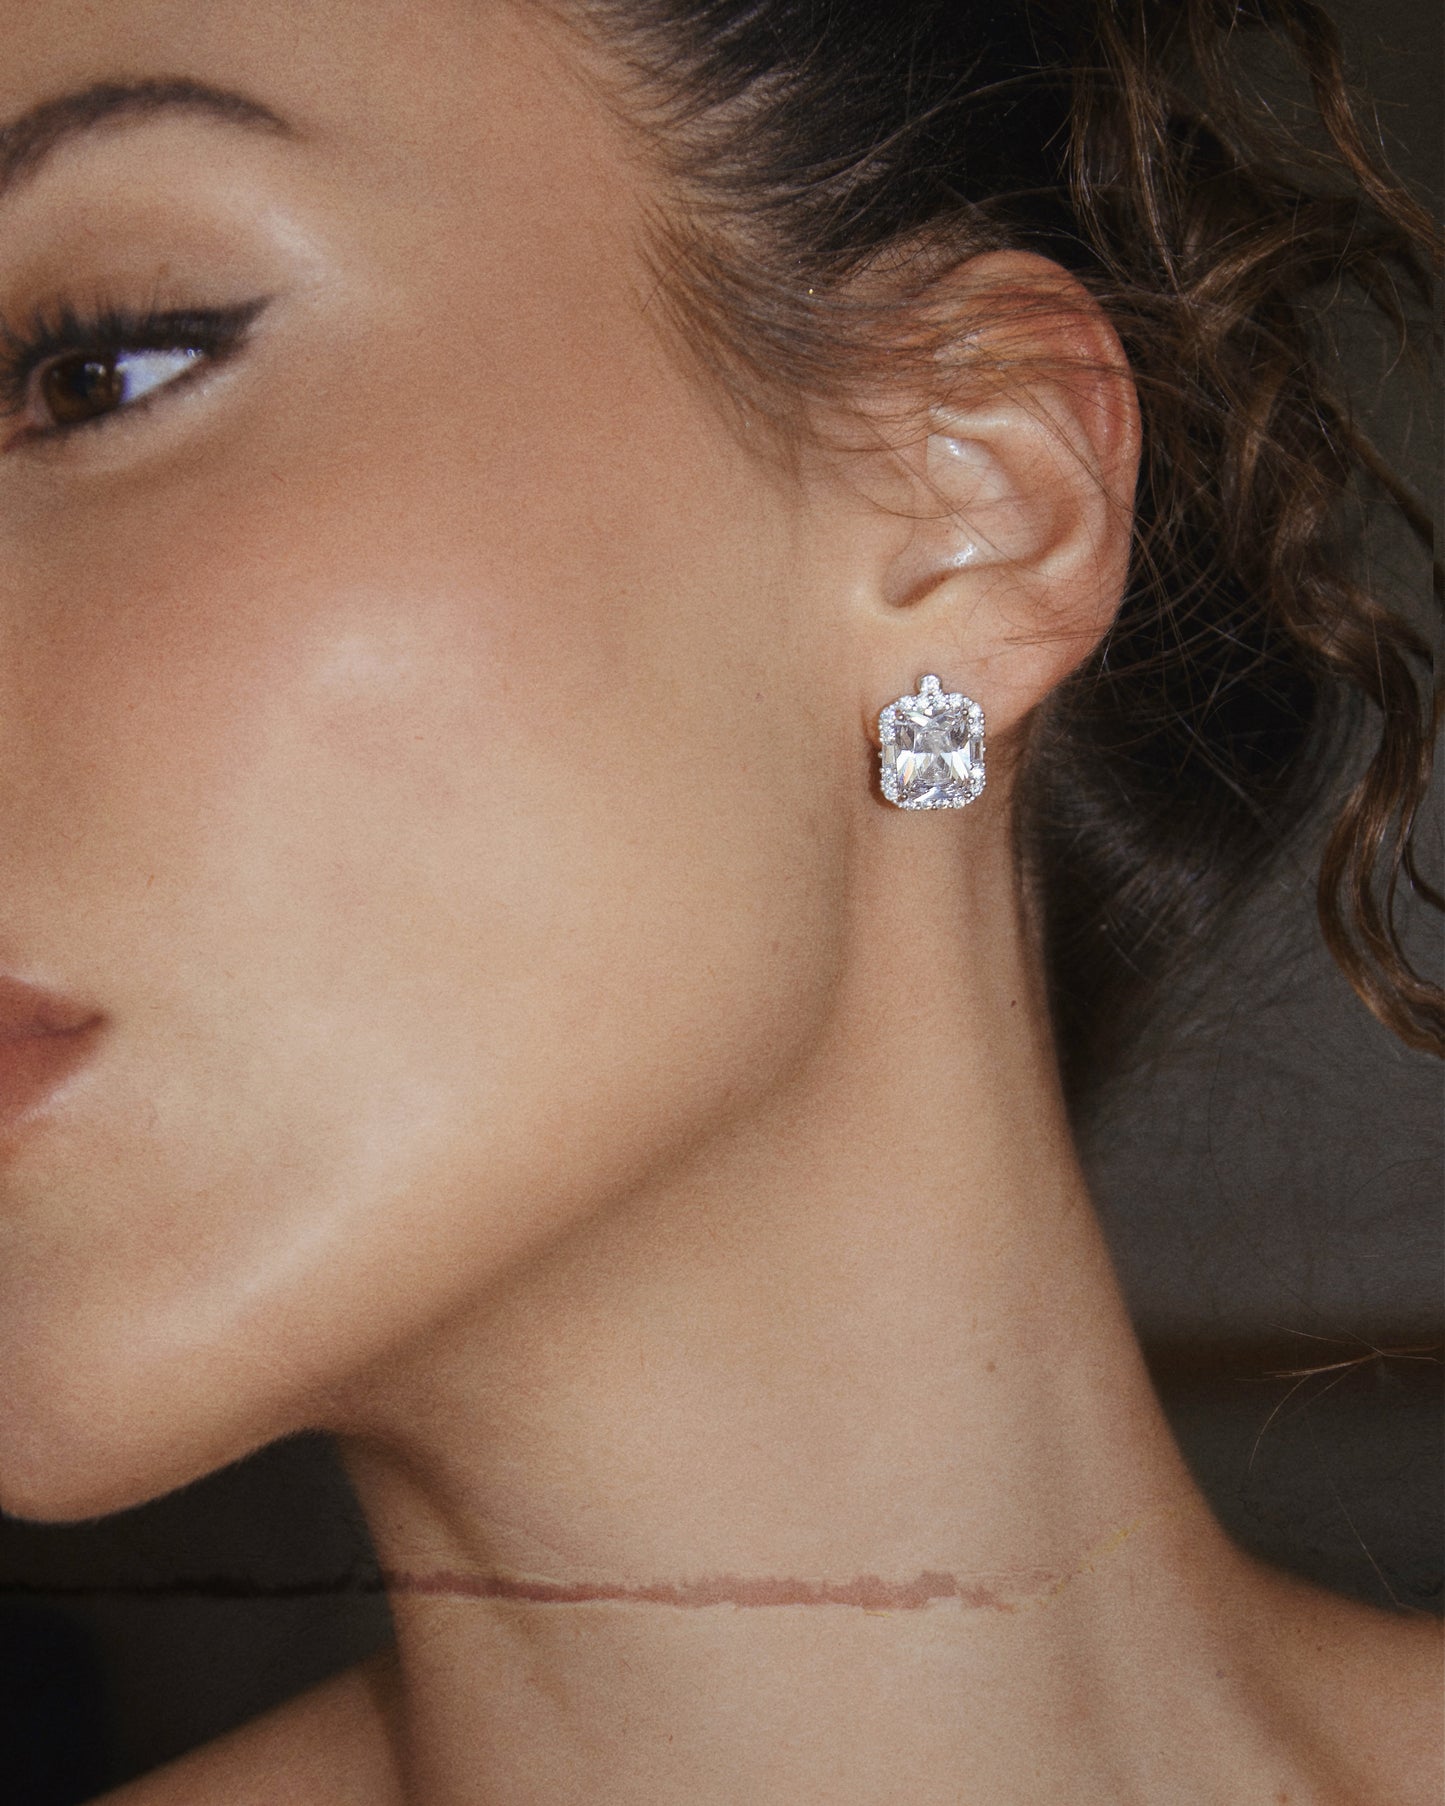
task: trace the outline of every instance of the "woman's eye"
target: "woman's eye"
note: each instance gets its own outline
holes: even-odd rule
[[[244,346],[250,328],[270,302],[263,296],[230,306],[141,311],[106,305],[86,315],[65,304],[12,327],[0,320],[0,413],[21,427],[9,446],[18,449],[28,442],[62,437],[72,431],[103,425],[192,376],[226,361]]]
[[[112,352],[74,352],[55,358],[35,374],[34,398],[42,417],[37,423],[43,430],[81,425],[117,412],[188,373],[206,355],[199,347],[189,346],[172,349],[120,350]]]

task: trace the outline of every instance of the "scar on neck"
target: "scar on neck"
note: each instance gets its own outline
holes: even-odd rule
[[[607,1582],[570,1583],[496,1574],[479,1575],[443,1570],[427,1574],[385,1573],[387,1593],[559,1605],[614,1603],[660,1605],[686,1609],[725,1606],[746,1608],[825,1605],[854,1607],[868,1611],[911,1611],[946,1601],[958,1601],[974,1608],[1013,1612],[1018,1604],[997,1584],[929,1571],[900,1582],[866,1574],[846,1581],[812,1581],[800,1579],[727,1575],[680,1581],[631,1583]]]
[[[1160,1512],[1153,1511],[1108,1533],[1070,1569],[1032,1569],[1003,1574],[964,1576],[942,1571],[925,1571],[911,1579],[896,1581],[869,1574],[842,1581],[727,1575],[668,1582],[565,1582],[536,1577],[443,1570],[424,1573],[384,1569],[381,1577],[387,1594],[464,1600],[499,1601],[558,1606],[603,1603],[654,1605],[685,1609],[727,1606],[746,1608],[809,1606],[849,1607],[869,1612],[907,1612],[952,1603],[968,1609],[1009,1614],[1052,1603],[1073,1581],[1091,1572]]]

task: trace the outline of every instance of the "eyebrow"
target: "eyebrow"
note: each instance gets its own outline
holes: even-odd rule
[[[192,112],[236,126],[293,138],[294,128],[273,110],[240,93],[178,76],[129,82],[101,82],[41,103],[0,128],[0,200],[38,173],[47,160],[66,143],[107,126],[175,112]]]

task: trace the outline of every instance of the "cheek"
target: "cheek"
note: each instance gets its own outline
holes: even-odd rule
[[[646,448],[540,500],[527,459],[316,460],[206,509],[205,541],[177,540],[159,508],[96,540],[31,651],[18,650],[7,758],[18,785],[13,889],[55,970],[111,1012],[111,1039],[67,1108],[0,1173],[0,1499],[49,1514],[99,1510],[164,1489],[304,1419],[316,1393],[631,1185],[778,1077],[826,1009],[837,926],[826,915],[830,750],[805,733],[777,734],[802,675],[787,632],[787,525],[724,458],[661,491]]]

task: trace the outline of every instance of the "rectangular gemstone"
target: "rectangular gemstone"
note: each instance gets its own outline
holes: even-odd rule
[[[983,713],[966,697],[944,696],[934,680],[929,680],[917,696],[899,698],[882,715],[882,788],[888,799],[905,808],[962,807],[982,792],[984,777]]]

